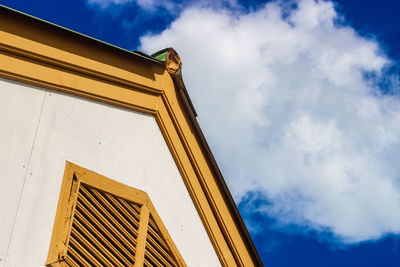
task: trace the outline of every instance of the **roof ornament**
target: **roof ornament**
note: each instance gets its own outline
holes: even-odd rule
[[[166,69],[170,75],[174,77],[177,77],[182,74],[181,73],[182,62],[178,53],[172,48],[168,48],[168,49],[166,52],[166,58],[165,65]]]
[[[164,63],[165,68],[172,78],[178,90],[182,91],[183,96],[187,102],[188,108],[193,114],[196,118],[197,113],[191,101],[185,85],[183,81],[182,72],[182,63],[181,59],[179,55],[173,48],[169,47],[150,55],[154,58]]]

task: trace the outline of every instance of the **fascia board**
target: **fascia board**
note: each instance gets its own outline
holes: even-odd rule
[[[111,47],[114,49],[120,50],[121,52],[131,54],[136,56],[153,62],[153,63],[160,64],[160,60],[153,57],[142,52],[136,51],[131,51],[100,40],[84,34],[75,31],[67,28],[48,21],[42,19],[25,13],[0,4],[0,10],[7,10],[6,13],[13,13],[13,15],[22,17],[29,20],[34,23],[37,22],[43,25],[47,25],[54,30],[58,29],[65,33],[70,33],[81,38],[83,38],[94,41],[98,44],[100,44]]]

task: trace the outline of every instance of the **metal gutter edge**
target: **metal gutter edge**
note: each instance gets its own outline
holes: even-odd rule
[[[191,101],[182,77],[181,66],[182,64],[179,56],[173,48],[166,48],[152,55],[153,57],[162,59],[165,58],[165,67],[170,74],[179,93],[179,95],[184,105],[188,112],[189,118],[201,147],[209,161],[212,170],[215,175],[217,183],[222,192],[223,196],[234,219],[238,227],[243,239],[251,254],[255,262],[256,266],[264,266],[247,229],[236,205],[219,168],[196,118],[197,114]]]

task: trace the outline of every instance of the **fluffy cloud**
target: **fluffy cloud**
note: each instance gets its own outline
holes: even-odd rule
[[[398,95],[382,93],[375,81],[384,78],[384,69],[390,62],[382,53],[376,41],[362,37],[351,27],[343,25],[343,20],[335,10],[332,2],[305,0],[290,5],[283,2],[270,3],[252,12],[240,13],[221,8],[215,10],[197,7],[187,9],[163,32],[157,35],[148,35],[141,38],[141,49],[150,53],[169,46],[175,47],[183,59],[185,81],[199,114],[199,120],[236,200],[240,202],[247,194],[256,192],[269,200],[255,210],[276,218],[283,225],[294,224],[320,230],[329,230],[345,243],[358,242],[378,238],[387,233],[400,233],[400,127],[400,101]]]
[[[103,8],[107,8],[111,5],[122,5],[128,3],[135,3],[139,7],[145,11],[153,13],[162,10],[166,11],[173,15],[177,15],[181,13],[183,9],[190,7],[196,7],[200,8],[204,7],[215,8],[228,7],[231,9],[242,9],[242,6],[238,5],[237,0],[223,0],[219,1],[209,0],[188,0],[184,1],[164,0],[160,1],[154,0],[86,0],[89,4],[93,5],[97,5]]]
[[[181,3],[177,3],[172,0],[165,0],[161,1],[153,0],[86,0],[88,4],[94,5],[98,5],[102,8],[107,8],[111,5],[120,5],[128,3],[135,3],[142,9],[149,12],[155,12],[161,9],[166,10],[171,13],[179,13],[185,6],[193,4],[193,0]]]
[[[87,4],[88,3],[92,5],[98,5],[102,8],[107,8],[109,5],[114,4],[123,4],[131,2],[133,2],[133,0],[87,0]]]

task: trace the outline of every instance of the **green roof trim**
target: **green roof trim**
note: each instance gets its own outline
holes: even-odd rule
[[[164,49],[163,49],[151,55],[151,57],[160,61],[165,62],[167,58],[167,53],[170,48],[166,48]]]
[[[161,61],[165,61],[166,60],[167,52],[165,52],[156,56],[153,57]]]

